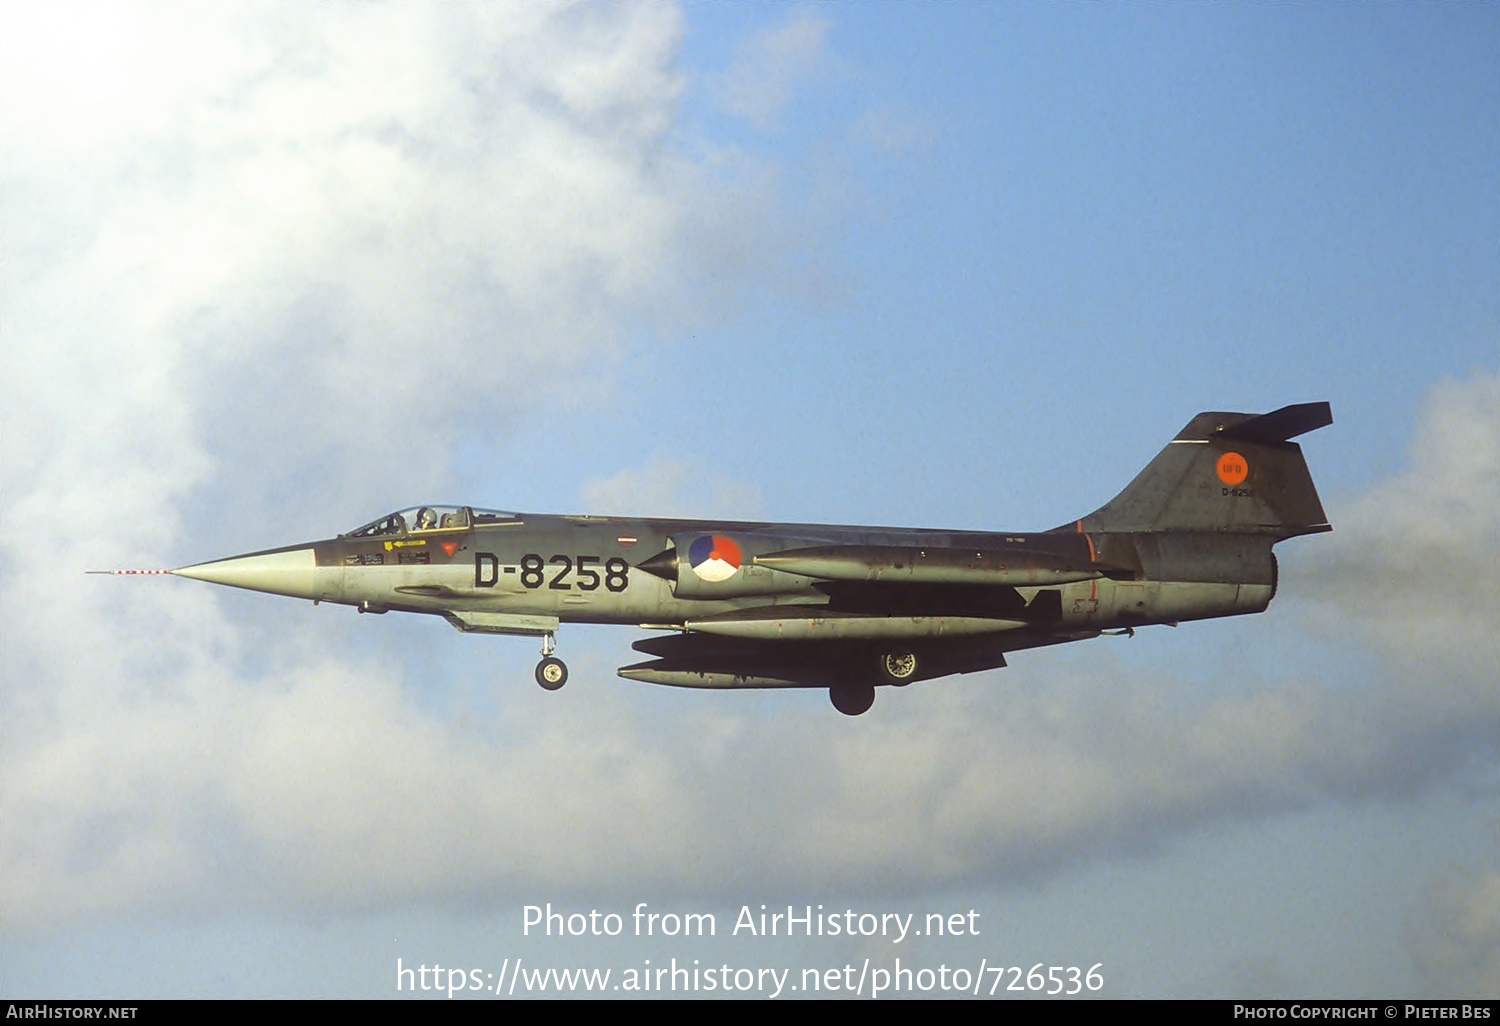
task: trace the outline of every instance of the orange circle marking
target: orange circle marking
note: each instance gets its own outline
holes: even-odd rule
[[[1248,475],[1248,464],[1244,457],[1234,451],[1227,451],[1220,456],[1217,462],[1216,469],[1217,475],[1224,484],[1231,486],[1238,485],[1244,481]]]

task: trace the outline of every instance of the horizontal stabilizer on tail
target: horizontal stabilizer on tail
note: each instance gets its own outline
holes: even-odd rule
[[[1229,440],[1260,444],[1276,444],[1332,423],[1331,405],[1325,402],[1290,405],[1261,415],[1230,412],[1203,412],[1195,416],[1174,438],[1175,442],[1225,441]]]
[[[1327,401],[1286,406],[1265,415],[1253,416],[1246,420],[1223,429],[1220,433],[1223,437],[1261,443],[1282,442],[1314,430],[1330,425],[1332,421],[1331,406]]]

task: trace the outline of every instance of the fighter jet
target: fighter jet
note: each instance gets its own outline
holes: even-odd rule
[[[872,707],[876,685],[895,686],[1005,666],[1008,652],[1132,632],[1142,626],[1261,612],[1277,590],[1276,542],[1331,529],[1295,437],[1333,422],[1327,402],[1287,406],[1267,414],[1204,412],[1195,416],[1121,493],[1091,514],[1051,530],[1002,532],[521,514],[460,505],[424,505],[391,513],[336,537],[167,570],[102,572],[167,574],[262,592],[353,606],[362,613],[410,612],[442,616],[461,632],[542,638],[536,681],[550,691],[566,684],[568,669],[555,654],[555,635],[563,623],[626,624],[664,632],[632,646],[651,658],[618,669],[629,680],[692,688],[826,688],[838,711],[857,716]]]

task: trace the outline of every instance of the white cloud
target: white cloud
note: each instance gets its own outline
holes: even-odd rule
[[[763,517],[763,503],[758,491],[752,486],[708,469],[697,460],[674,460],[657,455],[643,466],[623,469],[607,478],[595,478],[585,483],[581,491],[583,508],[604,513],[643,516],[753,520]]]
[[[1434,880],[1425,891],[1410,930],[1411,945],[1424,980],[1432,994],[1494,1000],[1500,997],[1500,866],[1477,871],[1451,869]]]
[[[41,545],[13,530],[0,543],[0,604],[6,649],[0,723],[4,736],[3,900],[21,922],[158,903],[168,890],[190,893],[227,848],[258,844],[255,815],[233,797],[278,778],[255,754],[317,716],[267,701],[262,688],[317,697],[348,673],[318,653],[289,671],[253,669],[270,639],[250,625],[230,626],[213,596],[177,588],[81,588],[84,567],[182,558],[187,531],[210,554],[231,535],[279,540],[329,529],[306,524],[308,509],[369,509],[394,482],[414,493],[446,478],[448,445],[463,429],[493,434],[550,398],[548,381],[615,346],[623,322],[664,302],[679,240],[678,160],[662,144],[677,104],[679,13],[672,5],[449,5],[431,8],[381,2],[350,7],[109,5],[16,12],[0,41],[0,217],[3,221],[6,399],[0,406],[7,525],[68,526]],[[379,708],[349,715],[371,741],[421,751],[398,727],[376,738]],[[234,753],[253,764],[258,786],[233,776]]]
[[[784,23],[767,29],[741,44],[732,63],[715,81],[715,94],[724,109],[763,130],[770,129],[816,69],[827,59],[826,37],[830,25],[826,20],[806,11],[792,13]]]
[[[1500,658],[1500,633],[1492,629],[1500,596],[1500,488],[1500,375],[1478,372],[1466,381],[1447,380],[1430,389],[1406,470],[1350,503],[1333,505],[1329,514],[1336,527],[1328,545],[1313,547],[1292,571],[1296,589],[1318,597],[1317,614],[1329,630],[1354,632],[1367,644],[1416,674],[1410,685],[1419,692],[1440,686],[1492,687]]]
[[[492,902],[534,893],[665,893],[721,898],[725,888],[897,894],[964,881],[1019,881],[1047,875],[1082,852],[1092,859],[1148,848],[1221,819],[1239,820],[1432,785],[1453,773],[1453,761],[1404,766],[1398,782],[1385,764],[1417,734],[1464,735],[1464,723],[1493,707],[1448,703],[1414,724],[1388,696],[1366,696],[1376,711],[1361,717],[1314,687],[1288,686],[1192,712],[1173,701],[1175,687],[1075,679],[1018,687],[963,679],[881,697],[873,714],[857,722],[838,717],[820,697],[753,696],[755,705],[712,694],[683,695],[666,725],[645,722],[636,688],[603,682],[601,666],[560,698],[509,688],[506,716],[529,726],[521,740],[415,708],[395,670],[372,659],[303,652],[287,655],[288,668],[246,682],[214,678],[211,667],[175,678],[172,696],[128,686],[7,752],[3,788],[6,921],[21,930],[122,909],[189,906],[223,890],[246,902],[292,912],[354,910],[431,901]]]
[[[7,494],[96,496],[134,461],[94,459],[100,451],[153,452],[154,495],[137,495],[130,514],[207,486],[236,508],[256,508],[267,496],[237,486],[245,470],[262,483],[311,475],[326,496],[369,493],[370,459],[415,441],[419,456],[398,466],[417,486],[442,479],[444,442],[464,416],[502,429],[513,412],[545,404],[558,371],[613,347],[623,318],[660,300],[658,265],[672,253],[679,214],[669,193],[676,170],[661,144],[681,86],[671,64],[680,29],[674,7],[467,6],[430,9],[375,3],[356,7],[111,8],[84,67],[48,91],[35,86],[79,58],[67,27],[40,13],[6,34],[0,137],[8,154],[3,210],[19,270],[3,293],[12,348],[11,382],[25,398],[4,412],[6,437],[29,440],[5,467]]]
[[[877,151],[892,154],[904,154],[931,149],[939,134],[927,116],[915,111],[888,106],[870,108],[861,115],[855,127],[855,137]]]

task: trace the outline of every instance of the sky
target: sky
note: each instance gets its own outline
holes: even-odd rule
[[[994,985],[996,966],[1098,968],[1102,997],[1500,997],[1500,75],[1500,12],[1493,5],[409,4],[5,4],[0,53],[0,869],[0,993],[12,997],[448,997],[448,985],[527,969],[726,967],[716,997],[744,971],[907,967],[921,997],[941,965]],[[85,577],[88,568],[173,566],[334,535],[396,508],[437,501],[510,509],[1034,531],[1070,521],[1107,501],[1198,410],[1263,411],[1324,399],[1335,423],[1300,439],[1335,531],[1280,545],[1280,593],[1265,614],[1014,654],[1009,668],[882,691],[865,717],[841,717],[820,691],[700,693],[618,680],[640,631],[566,626],[558,640],[572,677],[557,694],[533,684],[534,642],[459,635],[435,617],[372,616],[176,579]],[[762,907],[962,919],[958,936],[757,936],[733,925]],[[548,936],[526,909],[621,916],[619,936]],[[714,916],[715,937],[638,936],[633,911]],[[399,969],[461,969],[429,991]]]

